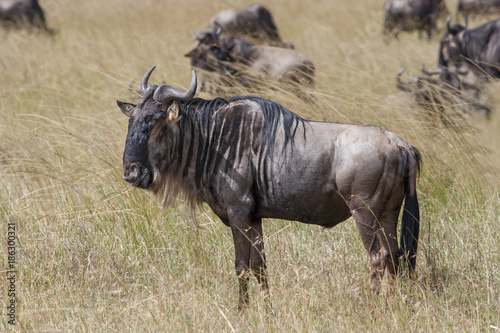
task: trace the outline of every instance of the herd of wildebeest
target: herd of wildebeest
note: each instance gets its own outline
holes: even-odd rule
[[[500,77],[500,21],[493,20],[468,30],[467,16],[500,13],[500,0],[457,0],[457,18],[461,18],[464,24],[451,24],[451,16],[444,0],[389,0],[383,6],[384,16],[383,31],[386,36],[397,39],[401,31],[416,31],[420,34],[426,34],[430,40],[437,30],[439,21],[446,21],[446,31],[441,37],[437,68],[429,72],[422,66],[420,75],[415,75],[406,80],[402,80],[403,67],[396,75],[396,86],[408,94],[423,106],[437,108],[449,106],[464,112],[472,111],[490,117],[491,107],[484,99],[481,93],[485,85],[492,79]],[[198,89],[217,96],[226,96],[230,87],[241,87],[251,89],[261,88],[266,82],[293,90],[301,96],[308,96],[301,93],[307,88],[314,88],[315,67],[309,57],[294,49],[293,43],[283,41],[270,11],[263,6],[256,4],[246,8],[222,10],[209,21],[207,30],[195,33],[196,46],[186,54],[197,74],[199,82]],[[6,29],[27,28],[53,34],[54,30],[48,27],[44,13],[37,0],[0,0],[0,25]]]
[[[277,103],[259,97],[237,96],[226,99],[227,90],[233,86],[257,89],[267,82],[297,91],[314,88],[314,65],[307,56],[295,50],[293,44],[282,41],[270,11],[259,4],[241,9],[227,9],[216,14],[209,22],[208,29],[195,34],[196,45],[187,53],[193,69],[192,80],[187,92],[168,85],[147,84],[155,66],[144,75],[141,84],[142,100],[137,104],[118,102],[118,107],[130,119],[123,157],[123,178],[129,185],[151,191],[167,205],[180,196],[193,207],[205,202],[232,232],[235,251],[235,268],[239,283],[239,309],[245,308],[249,303],[248,288],[249,276],[253,272],[265,295],[269,296],[261,219],[270,218],[298,221],[330,228],[353,216],[370,260],[370,274],[373,290],[377,292],[386,269],[392,282],[403,266],[410,277],[414,275],[420,224],[416,185],[422,157],[416,148],[395,134],[374,126],[355,125],[305,120]],[[396,75],[397,85],[424,105],[429,102],[443,106],[447,103],[472,105],[472,109],[489,116],[490,108],[481,102],[482,85],[500,76],[500,19],[486,22],[472,29],[467,28],[467,16],[500,10],[500,0],[459,1],[459,10],[464,16],[464,25],[452,23],[442,0],[391,0],[385,4],[384,33],[396,39],[400,31],[419,30],[431,38],[441,17],[446,21],[446,30],[440,41],[438,68],[429,72],[421,67],[422,75],[401,81],[402,69]],[[13,3],[0,2],[0,21],[6,28],[28,27],[48,31],[42,10],[36,0],[23,0]],[[213,101],[194,97],[199,89],[217,97]],[[404,204],[399,245],[397,239],[398,219]]]

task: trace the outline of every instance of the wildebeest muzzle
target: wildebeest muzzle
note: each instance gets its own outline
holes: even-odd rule
[[[133,162],[125,165],[124,166],[123,179],[128,182],[132,186],[141,188],[146,189],[149,187],[152,181],[152,175],[149,169],[145,167],[138,162]]]

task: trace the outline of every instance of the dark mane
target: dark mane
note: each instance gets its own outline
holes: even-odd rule
[[[275,102],[257,97],[247,96],[234,96],[228,102],[244,100],[250,100],[258,103],[262,111],[264,119],[266,125],[268,154],[271,154],[273,150],[277,131],[279,124],[282,123],[285,137],[284,140],[283,151],[284,153],[289,142],[293,151],[294,139],[298,127],[302,124],[304,136],[305,139],[305,123],[308,121]]]
[[[199,113],[203,118],[215,111],[228,104],[228,101],[222,98],[218,98],[211,100],[207,100],[199,98],[195,98],[191,100],[186,102],[181,102],[180,106],[183,113],[189,114],[194,113]]]
[[[285,152],[288,144],[290,144],[293,150],[294,143],[294,139],[297,129],[301,125],[305,129],[306,120],[277,103],[262,98],[250,96],[233,96],[228,101],[222,98],[217,98],[213,100],[205,100],[200,98],[196,98],[187,102],[181,102],[181,107],[182,113],[187,114],[192,120],[198,119],[200,126],[207,130],[214,125],[210,123],[211,115],[222,107],[227,105],[232,102],[236,101],[249,100],[258,103],[262,112],[264,121],[266,126],[267,142],[268,155],[273,152],[277,132],[280,124],[282,124],[285,136],[282,150]]]
[[[490,38],[495,34],[498,24],[499,20],[487,22],[473,29],[467,30],[464,32],[463,39],[463,45],[466,47],[462,50],[465,58],[469,58],[473,55],[479,51],[481,52],[488,46],[490,42]]]
[[[219,111],[233,102],[242,102],[257,103],[262,114],[262,121],[265,125],[266,145],[266,154],[269,158],[273,153],[277,134],[283,135],[283,144],[280,159],[284,163],[289,160],[286,149],[289,144],[292,152],[294,148],[294,138],[300,125],[304,130],[303,135],[305,139],[305,125],[307,121],[277,103],[257,97],[245,96],[236,96],[227,100],[220,98],[209,100],[196,98],[186,102],[179,101],[180,111],[183,120],[179,123],[183,126],[182,132],[188,140],[184,142],[183,138],[175,139],[176,143],[172,143],[175,147],[177,159],[181,164],[175,166],[172,172],[158,174],[162,179],[157,181],[158,187],[152,190],[162,198],[165,206],[171,204],[178,194],[183,193],[185,200],[193,209],[202,202],[197,189],[201,188],[209,175],[215,174],[221,165],[221,152],[214,150],[218,137],[213,135],[220,130],[220,120],[218,116]],[[194,169],[194,181],[195,187],[187,187],[182,180]]]

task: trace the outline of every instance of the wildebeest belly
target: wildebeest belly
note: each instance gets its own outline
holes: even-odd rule
[[[288,151],[293,156],[287,165],[282,165],[278,162],[274,162],[267,170],[261,172],[261,181],[256,181],[258,189],[254,192],[254,196],[257,217],[277,218],[327,226],[333,226],[347,219],[350,215],[350,211],[346,203],[346,199],[339,192],[334,177],[335,173],[332,169],[334,166],[331,160],[331,154],[324,151],[320,152],[310,149],[308,154],[292,154]],[[295,149],[306,148],[298,143]]]
[[[297,221],[310,224],[320,225],[326,227],[332,227],[345,220],[351,216],[350,211],[343,198],[338,193],[334,192],[321,194],[312,192],[306,195],[297,193],[288,195],[278,198],[271,204],[258,201],[255,214],[255,218],[277,218],[287,220]]]

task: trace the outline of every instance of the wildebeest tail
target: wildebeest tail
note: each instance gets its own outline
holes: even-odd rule
[[[418,150],[410,145],[410,149],[402,148],[405,189],[405,198],[404,209],[402,219],[402,228],[400,242],[400,247],[402,251],[401,263],[400,267],[408,269],[410,277],[412,276],[416,266],[416,261],[420,224],[419,206],[416,189],[416,183],[421,163],[421,156]]]

